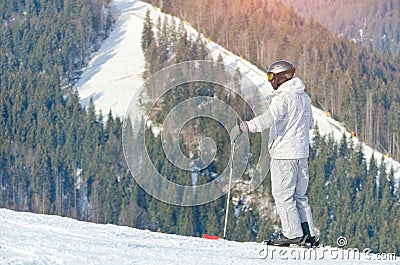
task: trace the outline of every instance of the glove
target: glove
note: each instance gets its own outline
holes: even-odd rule
[[[248,126],[246,122],[244,121],[239,124],[234,126],[231,130],[230,135],[232,143],[233,142],[235,142],[236,138],[244,132],[248,133]]]

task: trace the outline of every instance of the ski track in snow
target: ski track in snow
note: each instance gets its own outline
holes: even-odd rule
[[[244,243],[221,240],[212,240],[153,232],[126,227],[106,224],[97,224],[79,221],[64,217],[37,214],[0,209],[0,264],[220,264],[267,264],[272,262],[276,264],[334,264],[338,262],[342,264],[376,264],[378,256],[374,255],[368,256],[362,255],[354,257],[352,253],[349,257],[346,251],[343,256],[339,249],[327,247],[315,250],[299,248],[282,248],[267,246],[253,242]]]

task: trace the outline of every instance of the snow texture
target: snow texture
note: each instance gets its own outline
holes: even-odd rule
[[[299,248],[285,248],[273,247],[254,242],[242,243],[220,239],[213,240],[160,233],[120,226],[106,224],[106,225],[83,222],[64,217],[37,214],[0,209],[0,264],[141,264],[260,264],[267,264],[272,262],[276,264],[334,264],[338,262],[342,264],[379,264],[381,259],[391,259],[394,265],[395,256],[369,254],[371,255],[356,254],[336,248],[326,247],[315,250]]]

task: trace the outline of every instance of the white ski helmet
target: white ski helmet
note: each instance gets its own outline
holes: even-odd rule
[[[280,85],[289,80],[293,78],[295,72],[295,68],[293,64],[291,62],[284,60],[280,60],[273,62],[268,68],[267,72],[268,80],[271,84],[274,90],[277,90]]]

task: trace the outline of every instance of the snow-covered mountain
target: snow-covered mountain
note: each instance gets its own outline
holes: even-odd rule
[[[219,239],[215,240],[166,234],[113,225],[105,225],[83,222],[63,217],[17,212],[0,208],[0,264],[111,264],[115,265],[124,264],[262,264],[272,263],[277,264],[334,264],[338,262],[342,264],[379,264],[379,259],[393,260],[397,258],[391,255],[359,254],[355,252],[330,247],[320,248],[316,250],[300,248],[286,248],[272,247],[257,243],[241,243]]]
[[[165,234],[112,225],[104,225],[82,222],[63,217],[14,212],[0,208],[0,264],[265,264],[272,261],[278,264],[333,264],[339,262],[346,264],[376,264],[381,256],[349,253],[333,247],[322,248],[315,251],[298,248],[284,248],[268,247],[255,243],[243,243],[221,240],[214,241],[206,239]],[[140,44],[144,16],[147,9],[152,11],[151,16],[155,22],[158,16],[165,16],[159,9],[141,1],[129,0],[114,0],[112,4],[115,11],[119,16],[113,31],[93,57],[75,86],[84,105],[88,105],[91,97],[97,107],[105,116],[111,109],[114,115],[123,116],[133,95],[144,83],[141,77],[144,67],[144,58]],[[250,63],[211,41],[207,44],[214,59],[221,53],[225,63],[238,68],[253,80],[255,84],[266,92],[270,91],[265,73]],[[338,141],[345,132],[349,138],[351,134],[338,122],[327,116],[324,111],[314,108],[312,109],[322,135],[332,134]],[[400,163],[385,157],[388,168],[393,166],[396,178],[400,179]],[[379,163],[383,155],[364,145],[365,158],[370,158],[373,151]],[[185,25],[190,32],[197,35],[196,31],[189,25]],[[358,138],[352,139],[358,144]]]
[[[141,48],[141,36],[145,14],[147,10],[151,10],[151,19],[156,22],[159,16],[163,18],[165,14],[158,8],[144,2],[133,0],[114,0],[112,4],[115,11],[119,16],[113,31],[109,36],[84,70],[80,80],[76,84],[74,88],[78,89],[81,101],[84,105],[88,105],[91,97],[97,109],[102,111],[105,116],[111,109],[114,115],[123,116],[127,110],[130,100],[143,84],[142,74],[144,69],[144,58]],[[211,41],[207,43],[211,54],[215,58],[221,53],[225,63],[235,68],[239,67],[242,73],[246,74],[265,94],[273,93],[264,72],[252,64],[215,43]],[[331,134],[338,142],[345,133],[349,139],[352,135],[341,123],[333,119],[324,111],[313,107],[314,116],[319,128],[321,135]],[[384,157],[387,169],[393,167],[396,179],[400,180],[400,163],[390,158],[368,146],[363,143],[363,150],[368,161],[373,153],[379,165],[382,157]],[[197,37],[197,31],[185,22],[188,32]],[[356,145],[361,142],[356,137],[352,139]]]

